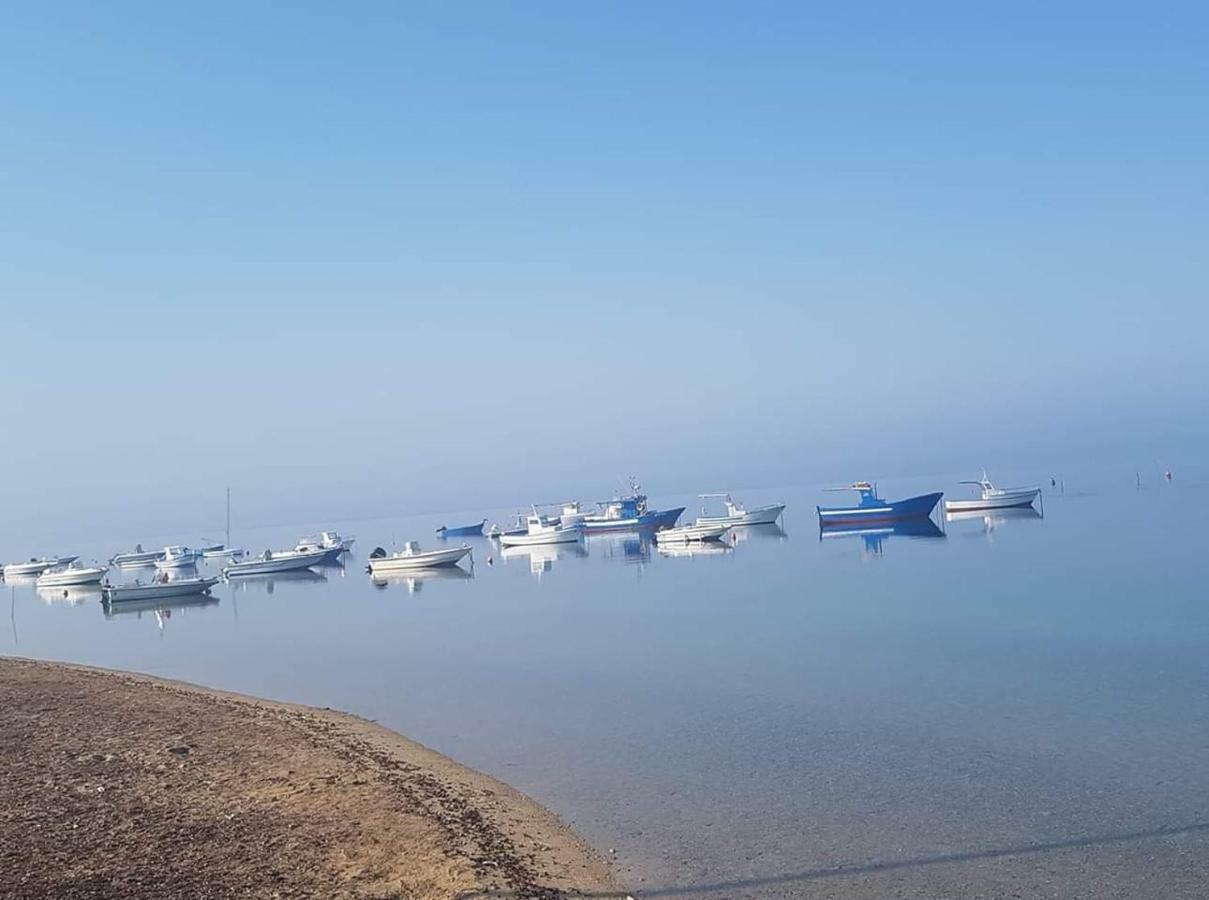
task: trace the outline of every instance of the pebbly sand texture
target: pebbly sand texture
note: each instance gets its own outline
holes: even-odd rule
[[[516,791],[385,729],[347,714],[263,701],[144,676],[22,660],[0,658],[0,898],[300,898],[396,898],[626,896],[617,892],[606,865],[552,814]]]

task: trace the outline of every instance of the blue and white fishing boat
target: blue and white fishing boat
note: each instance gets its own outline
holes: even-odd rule
[[[442,526],[436,529],[436,534],[441,537],[466,536],[482,536],[484,527],[486,526],[487,520],[485,518],[476,524],[459,526]]]
[[[877,496],[876,486],[861,480],[848,487],[832,490],[852,490],[858,493],[860,500],[859,505],[851,507],[816,507],[821,527],[870,523],[889,522],[904,519],[929,517],[944,494],[940,492],[927,494],[896,501],[887,501]]]
[[[560,520],[564,525],[579,525],[586,534],[619,531],[670,528],[674,527],[685,508],[681,507],[665,510],[650,510],[647,505],[647,496],[641,492],[641,486],[633,479],[629,479],[629,495],[598,502],[599,513],[586,514],[581,511],[577,502],[569,503],[564,506]]]

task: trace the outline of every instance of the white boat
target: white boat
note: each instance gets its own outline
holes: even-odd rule
[[[329,549],[339,548],[342,551],[350,551],[355,541],[355,536],[342,536],[335,530],[330,530],[321,532],[319,542],[320,546]]]
[[[94,584],[100,583],[108,569],[102,566],[86,567],[73,564],[67,566],[49,570],[38,577],[36,583],[36,587],[61,587]]]
[[[199,577],[167,581],[155,581],[144,583],[137,581],[128,584],[116,585],[102,585],[102,594],[105,601],[143,600],[176,597],[207,593],[220,579],[212,577]]]
[[[321,563],[328,555],[328,551],[321,548],[313,551],[266,551],[259,556],[237,562],[223,568],[221,573],[226,577],[264,574],[304,569]]]
[[[110,558],[110,564],[120,569],[145,567],[150,566],[162,555],[162,550],[150,551],[144,551],[141,544],[136,544],[135,551],[119,553]]]
[[[657,544],[680,544],[722,540],[732,526],[726,525],[701,524],[697,524],[665,529],[655,532],[654,536]]]
[[[227,546],[200,551],[202,558],[206,560],[217,559],[239,560],[246,555],[246,551],[242,549],[228,547]]]
[[[173,545],[165,547],[160,557],[155,560],[154,564],[157,569],[168,569],[190,567],[195,566],[200,558],[201,554],[187,547]]]
[[[979,487],[979,497],[965,500],[945,500],[944,507],[946,513],[953,512],[1017,508],[1031,506],[1042,490],[1038,487],[1000,489],[993,486],[984,470],[981,478],[976,481],[964,481],[960,483]]]
[[[33,559],[23,562],[10,563],[4,566],[3,573],[5,578],[27,576],[38,576],[51,569],[66,566],[77,560],[78,555],[58,557],[45,557],[38,559]]]
[[[370,556],[368,563],[368,570],[371,575],[452,566],[458,563],[471,552],[471,548],[465,545],[461,547],[429,551],[423,551],[416,541],[406,541],[402,550],[389,555],[381,548],[376,548]]]
[[[332,564],[339,565],[341,556],[344,551],[343,547],[338,543],[332,546],[326,546],[318,539],[311,537],[302,537],[291,552],[300,553],[309,553],[318,552],[322,554],[320,564],[330,565]]]
[[[546,544],[571,543],[580,540],[582,533],[581,524],[566,525],[535,512],[527,517],[526,530],[522,532],[507,532],[500,535],[499,540],[502,546],[526,546]]]
[[[786,504],[772,504],[748,510],[742,504],[735,501],[729,493],[700,494],[701,500],[718,499],[723,501],[727,514],[710,516],[704,514],[696,519],[696,525],[719,525],[738,526],[771,524],[776,522],[785,508]]]

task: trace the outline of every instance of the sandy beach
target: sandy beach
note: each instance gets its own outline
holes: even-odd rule
[[[141,675],[7,658],[0,660],[0,780],[5,786],[0,816],[0,896],[15,898],[156,898],[293,897],[394,898],[621,896],[606,864],[552,814],[517,791],[385,729],[345,713],[266,701]]]

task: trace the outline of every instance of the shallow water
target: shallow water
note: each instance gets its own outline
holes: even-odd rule
[[[501,553],[490,541],[474,539],[474,576],[401,579],[376,587],[362,569],[371,547],[417,536],[430,547],[434,525],[485,514],[336,524],[360,538],[348,565],[311,578],[262,577],[218,586],[213,602],[108,615],[94,593],[75,604],[12,584],[0,651],[155,673],[263,696],[348,709],[376,720],[526,791],[560,814],[601,850],[615,849],[621,875],[643,894],[692,897],[1203,896],[1209,865],[1209,622],[1196,508],[1202,488],[1108,483],[1080,493],[1045,493],[1044,516],[994,515],[941,523],[944,533],[819,537],[812,508],[827,496],[813,490],[751,492],[748,502],[788,501],[783,527],[747,530],[728,551],[668,557],[636,535],[590,537],[582,547]],[[245,547],[285,546],[314,525],[237,534]],[[887,496],[953,487],[952,478],[882,485]],[[79,552],[101,557],[119,549],[100,542]],[[698,505],[691,498],[655,497],[654,505]]]

